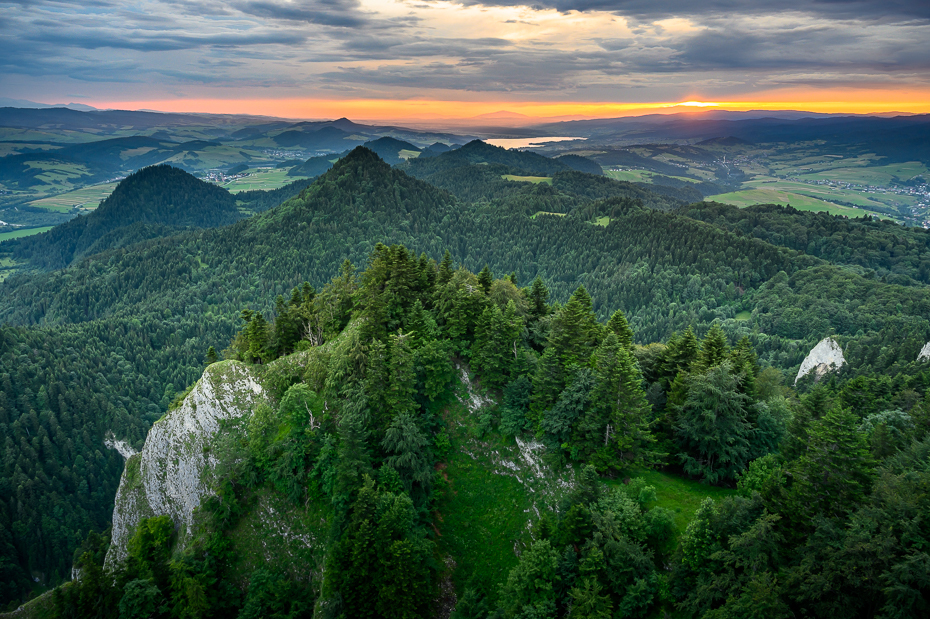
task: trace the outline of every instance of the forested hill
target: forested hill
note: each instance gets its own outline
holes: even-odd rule
[[[469,164],[494,164],[511,168],[517,173],[548,175],[561,171],[573,169],[570,165],[557,159],[551,159],[536,153],[516,150],[510,150],[488,144],[479,140],[475,140],[457,149],[442,153],[434,157],[410,159],[402,167],[416,177],[423,177],[443,170],[447,170]]]
[[[19,240],[13,251],[15,258],[28,260],[36,266],[47,269],[63,268],[83,256],[126,245],[148,238],[170,234],[174,230],[190,227],[207,228],[228,225],[239,219],[235,198],[226,190],[198,179],[183,170],[167,165],[159,165],[145,168],[127,177],[96,210],[85,216],[80,216],[45,233]]]
[[[930,284],[930,231],[922,228],[901,226],[889,221],[882,221],[867,217],[854,219],[832,216],[826,213],[800,211],[794,208],[775,205],[756,205],[741,209],[734,206],[717,203],[696,203],[683,208],[681,212],[689,217],[711,223],[716,226],[760,238],[772,244],[791,248],[840,264],[858,265],[873,270],[885,281],[905,285]]]
[[[14,276],[0,284],[0,432],[5,437],[0,494],[0,552],[19,577],[11,592],[23,592],[32,572],[67,577],[68,554],[87,531],[104,529],[121,467],[120,459],[102,445],[108,428],[138,448],[145,429],[200,373],[207,348],[223,351],[234,336],[242,309],[278,314],[276,298],[305,281],[320,288],[344,267],[347,274],[366,263],[378,243],[403,244],[428,261],[444,255],[477,273],[485,268],[521,287],[540,276],[556,305],[566,301],[581,283],[587,288],[595,317],[604,322],[615,308],[624,309],[640,345],[661,342],[691,326],[700,338],[716,323],[733,343],[745,336],[763,365],[793,373],[813,344],[832,332],[847,349],[847,362],[857,371],[891,375],[913,366],[921,346],[930,339],[930,293],[925,285],[892,285],[857,267],[849,268],[756,238],[735,228],[649,207],[669,199],[636,187],[638,197],[611,193],[619,185],[591,175],[564,170],[553,175],[554,186],[513,183],[518,191],[473,204],[388,165],[365,147],[351,151],[301,193],[269,211],[226,227],[191,230],[86,257],[63,270]],[[867,397],[877,401],[893,392],[881,378]],[[462,170],[493,168],[465,161]]]

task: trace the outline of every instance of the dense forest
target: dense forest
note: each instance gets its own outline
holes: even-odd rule
[[[847,616],[872,616],[887,606],[919,611],[928,594],[919,577],[921,524],[904,525],[908,513],[920,513],[924,480],[928,374],[917,353],[930,338],[930,295],[926,283],[926,231],[763,206],[750,209],[687,204],[687,195],[660,195],[638,186],[568,169],[567,162],[533,169],[516,155],[500,161],[431,162],[430,175],[407,164],[392,168],[361,147],[342,158],[313,184],[301,181],[274,195],[239,196],[234,225],[185,231],[84,255],[67,269],[15,276],[3,283],[0,298],[0,415],[5,443],[0,491],[2,602],[18,603],[39,583],[51,586],[67,580],[75,548],[88,579],[60,594],[64,614],[89,603],[116,612],[130,588],[164,615],[224,616],[241,607],[246,616],[297,613],[324,603],[335,616],[384,616],[390,606],[416,617],[430,611],[439,573],[430,540],[431,471],[443,460],[442,419],[435,404],[448,397],[454,359],[468,363],[500,404],[486,422],[488,432],[537,438],[582,477],[575,493],[533,531],[533,543],[502,588],[477,576],[462,595],[457,616],[612,616],[636,616],[674,605],[693,614],[744,616],[738,604],[771,603],[772,616],[803,610],[820,617],[832,603]],[[103,443],[110,434],[139,450],[147,429],[201,375],[210,348],[259,367],[295,350],[324,349],[333,355],[315,372],[280,388],[267,428],[209,512],[200,542],[182,557],[170,554],[171,535],[163,522],[149,522],[114,590],[97,572],[106,530],[123,461]],[[233,525],[237,502],[264,485],[333,505],[332,579],[308,586],[270,573],[255,575],[256,592],[224,589],[223,531]],[[642,483],[605,490],[598,478],[632,476],[651,467],[667,467],[710,484],[741,488],[742,495],[705,507],[675,548],[666,519]],[[848,366],[821,385],[784,386],[812,345],[829,334],[843,344]],[[339,418],[331,413],[313,434],[287,430],[308,422],[294,412],[295,401],[314,411],[320,398],[357,407]],[[393,602],[387,607],[354,609],[342,593],[357,586]],[[385,578],[406,556],[413,602]],[[202,584],[207,606],[187,614],[187,577]],[[513,171],[552,174],[552,185],[506,181]],[[384,558],[382,573],[361,573],[355,554]],[[812,584],[811,565],[830,560],[833,580]],[[825,491],[812,470],[849,471]],[[362,541],[368,526],[395,528],[372,546]],[[831,448],[800,447],[843,444],[852,461],[830,463]],[[842,496],[841,509],[816,503],[821,491]],[[859,565],[874,564],[860,582],[851,582]],[[344,374],[330,375],[339,354],[345,356]],[[705,410],[725,411],[710,428]],[[278,196],[285,203],[262,213]]]
[[[549,304],[549,291],[541,278],[520,289],[511,275],[496,279],[487,267],[477,274],[454,265],[448,252],[439,263],[400,246],[376,245],[362,274],[346,261],[339,274],[319,292],[307,283],[276,299],[273,320],[246,308],[226,356],[264,367],[295,350],[311,355],[304,372],[287,376],[269,370],[277,407],[258,408],[250,421],[241,458],[221,483],[222,493],[207,502],[200,536],[180,555],[171,552],[175,529],[166,515],[143,521],[129,543],[129,556],[110,579],[102,574],[98,539],[77,560],[85,576],[53,597],[57,616],[239,616],[414,617],[435,615],[442,564],[431,525],[447,438],[442,406],[454,377],[454,359],[467,359],[487,388],[500,394],[501,404],[482,422],[488,432],[542,439],[550,458],[571,464],[579,470],[577,482],[557,508],[541,515],[504,583],[487,583],[479,573],[461,575],[467,582],[452,617],[639,617],[664,607],[697,616],[910,617],[928,610],[926,531],[922,523],[927,505],[930,397],[920,397],[930,383],[930,369],[896,378],[909,387],[892,395],[888,410],[862,403],[867,380],[832,380],[795,397],[776,369],[762,369],[747,338],[732,343],[718,325],[698,339],[690,328],[661,344],[639,346],[622,310],[601,323],[583,286],[563,304]],[[284,495],[296,504],[322,503],[332,523],[325,570],[319,580],[296,581],[269,565],[253,571],[244,590],[231,585],[238,560],[228,537],[244,504],[262,487]],[[599,477],[623,477],[656,466],[672,466],[709,484],[735,485],[739,492],[718,502],[707,499],[676,545],[672,512],[654,505],[656,490],[641,481],[605,488]],[[652,383],[659,402],[651,405],[643,386]]]

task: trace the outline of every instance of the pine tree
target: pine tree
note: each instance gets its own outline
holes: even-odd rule
[[[615,334],[620,342],[628,351],[632,352],[633,346],[634,333],[622,311],[618,309],[613,314],[607,324],[607,331]]]
[[[747,419],[746,407],[748,399],[739,389],[738,377],[732,373],[732,366],[726,361],[703,374],[693,375],[688,379],[688,396],[677,417],[676,437],[682,451],[679,455],[685,470],[690,475],[699,476],[709,483],[716,483],[735,480],[737,475],[746,467],[750,453],[750,440],[753,429]]]
[[[205,359],[205,364],[209,365],[218,361],[218,356],[216,351],[214,347],[210,346],[208,349]]]
[[[414,414],[419,407],[414,399],[416,391],[416,375],[414,369],[414,354],[409,342],[410,336],[399,332],[390,336],[390,357],[388,365],[388,385],[385,398],[389,420],[403,414]]]
[[[698,356],[698,363],[702,371],[718,366],[726,360],[729,354],[726,336],[720,326],[715,323],[705,336],[701,343],[701,347]]]
[[[478,282],[481,287],[486,295],[490,293],[491,287],[493,283],[493,276],[487,264],[484,267],[478,275]]]
[[[450,252],[446,249],[438,270],[436,280],[436,284],[440,286],[447,284],[452,279],[454,272],[453,264]]]
[[[529,293],[529,298],[531,303],[530,314],[534,320],[538,320],[547,315],[549,310],[548,303],[550,292],[541,278],[538,275],[533,281]]]
[[[791,489],[792,505],[802,522],[820,513],[830,517],[839,517],[851,511],[862,502],[870,491],[875,464],[868,447],[866,435],[858,430],[859,420],[853,412],[840,406],[834,406],[822,418],[810,426],[807,449],[788,470],[795,481]]]
[[[650,407],[641,386],[642,377],[631,355],[615,334],[610,333],[598,348],[592,358],[596,380],[596,385],[591,394],[591,405],[577,424],[572,443],[579,453],[599,470],[620,469],[651,462],[656,459],[649,449],[655,440],[648,428],[647,419]]]

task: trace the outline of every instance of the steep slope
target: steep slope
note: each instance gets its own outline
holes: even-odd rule
[[[127,177],[96,210],[85,216],[80,216],[45,233],[20,240],[16,243],[13,253],[16,258],[28,260],[37,267],[48,269],[63,268],[83,256],[150,238],[165,236],[178,229],[190,227],[206,228],[227,225],[239,219],[234,197],[222,188],[206,183],[179,169],[164,164],[143,169]]]
[[[205,493],[212,492],[211,481],[216,468],[221,464],[218,433],[232,431],[237,422],[247,420],[253,407],[263,397],[263,390],[254,374],[248,367],[233,361],[226,361],[210,365],[179,407],[169,412],[152,426],[141,452],[128,459],[117,493],[113,519],[112,543],[107,555],[107,565],[116,565],[124,560],[129,539],[142,518],[169,514],[180,531],[179,538],[182,548],[191,538],[195,511]]]

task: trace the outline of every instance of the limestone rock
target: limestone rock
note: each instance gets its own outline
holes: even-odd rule
[[[214,470],[218,462],[211,450],[222,420],[248,419],[253,408],[264,396],[262,387],[248,366],[234,361],[223,361],[209,366],[178,409],[170,411],[151,428],[141,452],[128,458],[117,493],[113,516],[112,541],[106,559],[107,568],[113,568],[126,558],[128,541],[141,519],[161,515],[170,515],[179,530],[179,541],[182,545],[188,541],[195,508],[199,507],[201,499],[209,490]]]
[[[924,345],[919,354],[917,358],[918,361],[926,360],[930,360],[930,341]]]
[[[832,337],[827,337],[820,341],[810,352],[801,364],[799,371],[795,380],[795,384],[804,376],[809,373],[813,372],[817,381],[829,372],[840,368],[846,364],[841,347]]]
[[[121,440],[116,438],[112,431],[109,431],[104,440],[105,447],[116,450],[125,460],[127,460],[137,453],[127,441]]]

